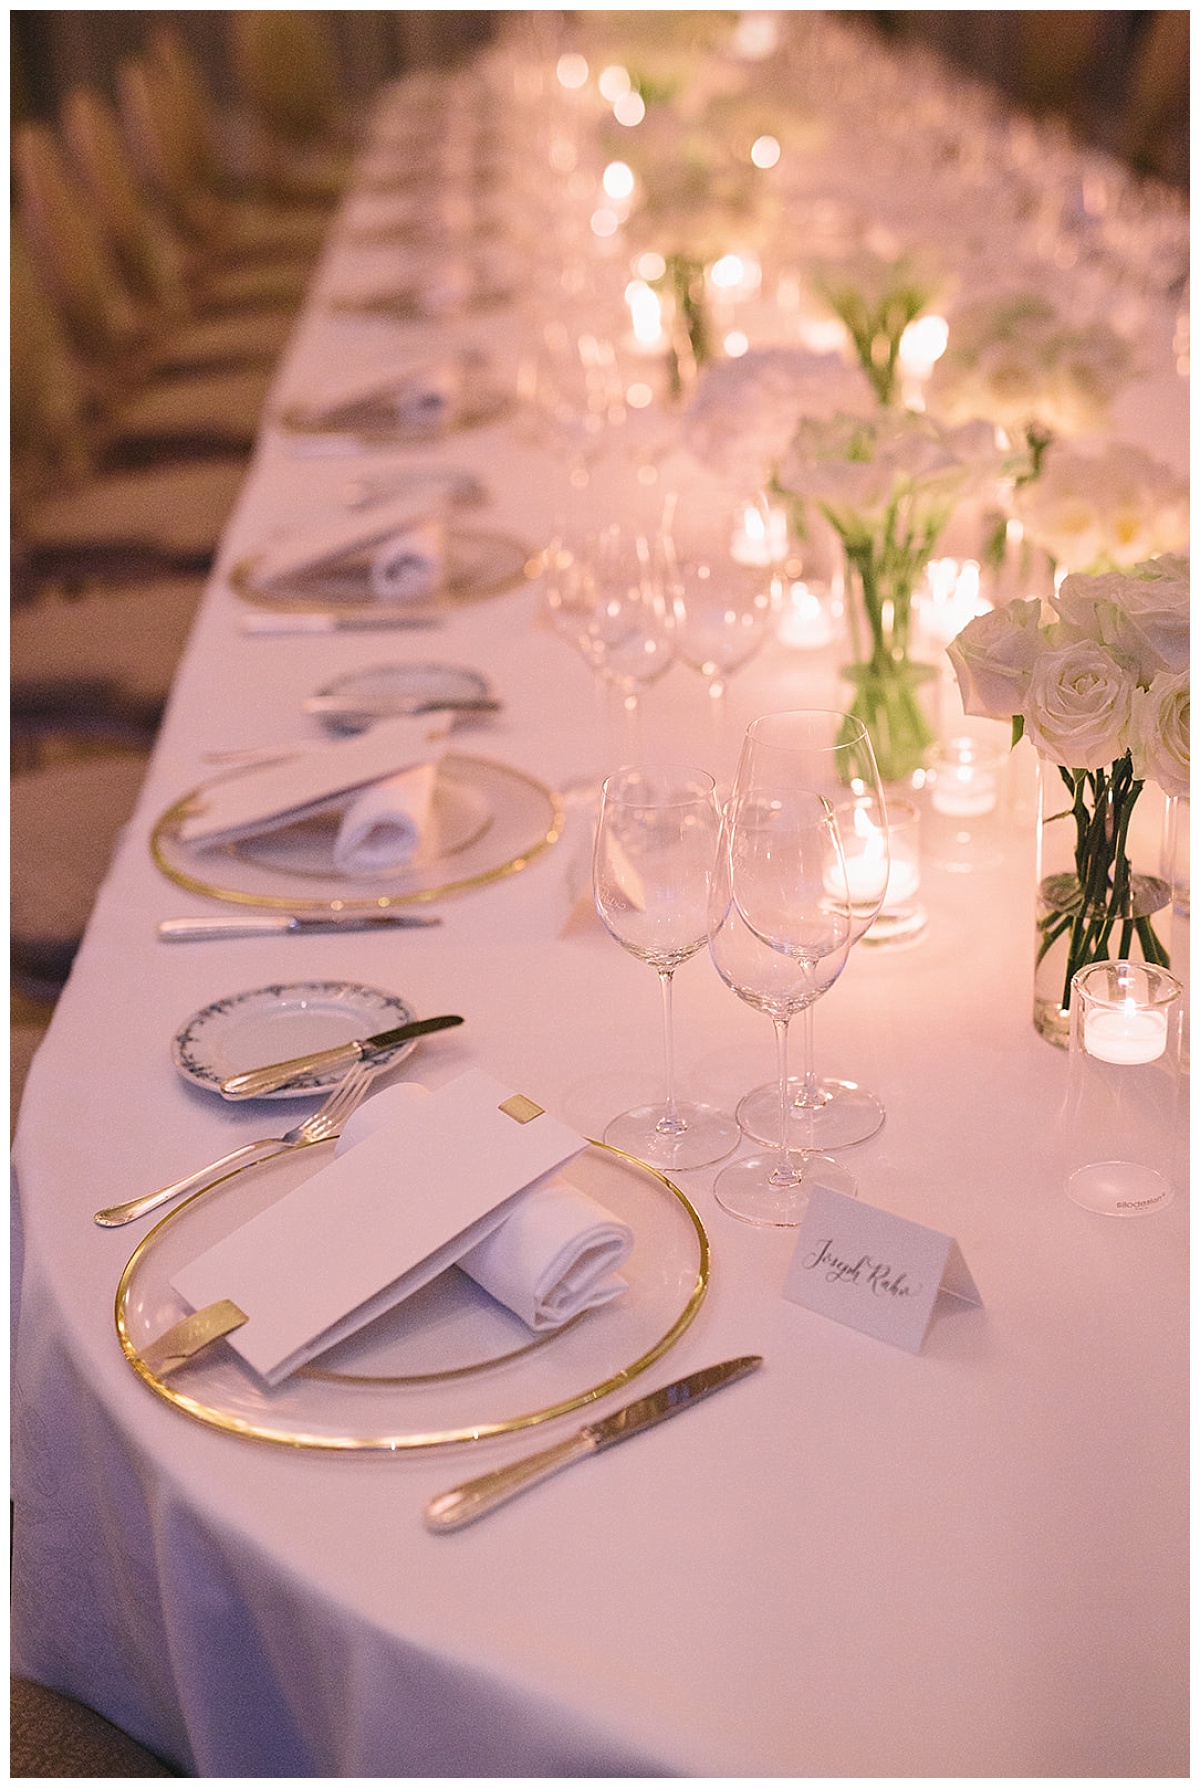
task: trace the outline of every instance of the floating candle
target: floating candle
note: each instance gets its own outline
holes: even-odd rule
[[[1158,1060],[1165,1052],[1167,1040],[1167,1017],[1164,1011],[1140,1008],[1130,1001],[1123,1007],[1087,1010],[1084,1021],[1084,1043],[1087,1053],[1096,1059],[1118,1065],[1142,1065]]]

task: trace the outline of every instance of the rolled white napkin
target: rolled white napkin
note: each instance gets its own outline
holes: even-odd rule
[[[442,522],[430,522],[391,537],[374,549],[369,568],[369,585],[372,596],[380,602],[400,602],[420,600],[434,595],[441,583],[443,558],[444,528]]]
[[[267,593],[282,589],[307,573],[358,557],[372,557],[387,546],[391,558],[396,558],[398,541],[413,542],[413,562],[420,558],[426,568],[423,577],[439,580],[444,526],[436,512],[445,498],[414,497],[409,494],[350,514],[343,513],[317,526],[264,545],[253,561],[252,574],[256,588]]]
[[[351,802],[343,818],[333,850],[333,863],[342,874],[378,874],[410,863],[427,829],[438,768],[436,761],[414,767],[363,789]]]
[[[558,1328],[583,1311],[603,1305],[627,1290],[627,1282],[617,1271],[633,1249],[632,1229],[586,1194],[559,1178],[519,1196],[502,1223],[457,1259],[456,1264],[494,1298],[518,1315],[535,1333]],[[405,1109],[428,1096],[428,1090],[409,1081],[384,1090],[360,1106],[345,1125],[334,1152],[338,1157],[390,1122],[402,1122]]]

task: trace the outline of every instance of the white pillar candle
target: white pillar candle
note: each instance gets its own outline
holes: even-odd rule
[[[1084,1018],[1084,1042],[1087,1053],[1098,1060],[1120,1065],[1143,1065],[1159,1059],[1165,1053],[1167,1038],[1167,1018],[1165,1012],[1141,1008],[1130,1002],[1123,1007],[1088,1010]]]
[[[783,644],[795,647],[818,649],[831,643],[835,635],[833,620],[821,598],[802,581],[791,584],[789,596],[779,622],[778,637]]]

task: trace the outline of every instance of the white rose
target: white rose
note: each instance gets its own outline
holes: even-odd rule
[[[973,619],[947,648],[959,685],[965,714],[1004,721],[1023,711],[1031,673],[1042,644],[1039,632],[1040,601],[1033,599],[1017,601]]]
[[[1130,734],[1134,773],[1139,779],[1157,783],[1169,795],[1187,795],[1190,785],[1190,680],[1188,670],[1157,675],[1147,690],[1135,690],[1133,695]]]
[[[1187,559],[1168,556],[1137,565],[1130,573],[1109,573],[1096,576],[1077,575],[1066,577],[1052,602],[1062,618],[1128,656],[1138,671],[1138,681],[1146,685],[1158,671],[1184,672],[1190,661],[1190,571]]]
[[[1036,658],[1028,684],[1024,710],[1025,730],[1039,755],[1070,769],[1093,770],[1108,766],[1123,756],[1129,747],[1129,727],[1136,682],[1130,671],[1098,642],[1086,638],[1043,651]]]

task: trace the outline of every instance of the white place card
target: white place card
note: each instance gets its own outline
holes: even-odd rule
[[[802,1306],[916,1354],[921,1349],[939,1293],[979,1306],[982,1301],[955,1238],[826,1188],[816,1188],[803,1218],[783,1294]]]
[[[586,1146],[585,1139],[519,1094],[474,1069],[426,1097],[407,1102],[401,1114],[172,1275],[172,1285],[194,1311],[229,1299],[248,1320],[225,1338],[257,1373],[272,1384],[426,1284],[501,1224],[519,1193],[542,1184]]]

